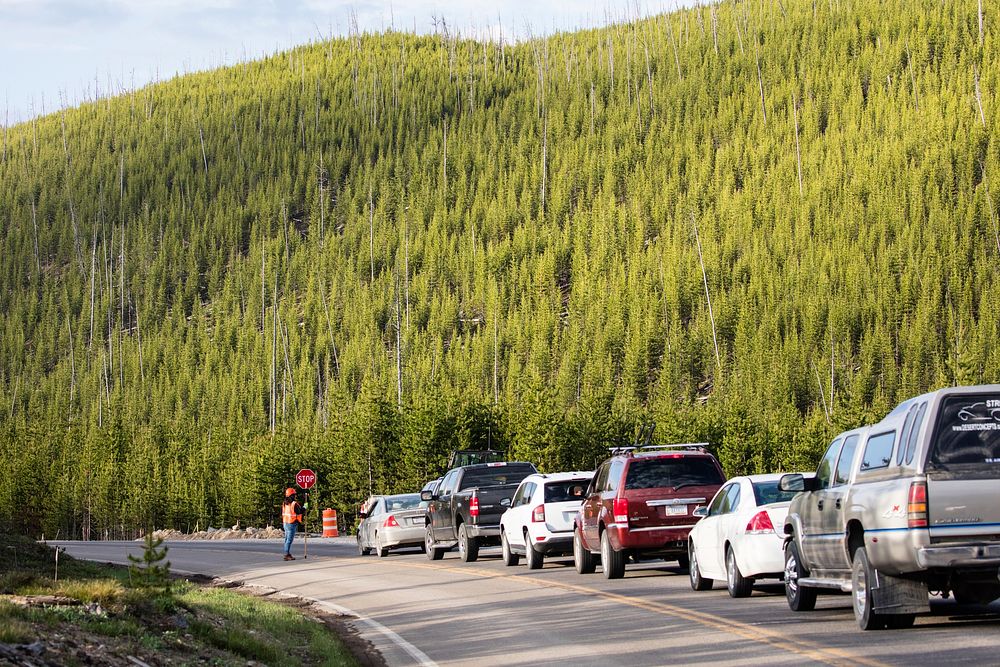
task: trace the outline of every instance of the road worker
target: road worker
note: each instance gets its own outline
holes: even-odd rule
[[[303,522],[302,509],[296,498],[296,490],[290,487],[285,490],[285,497],[282,504],[282,521],[285,535],[284,544],[284,560],[289,561],[295,559],[291,554],[291,546],[299,525]]]

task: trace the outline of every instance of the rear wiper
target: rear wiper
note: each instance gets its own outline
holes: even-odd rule
[[[675,485],[673,488],[675,491],[684,487],[693,486],[700,486],[705,484],[702,482],[686,482]]]

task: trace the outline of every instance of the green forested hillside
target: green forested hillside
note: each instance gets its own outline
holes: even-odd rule
[[[722,3],[621,25],[511,44],[399,33],[357,35],[299,48],[259,62],[175,79],[4,129],[0,173],[0,520],[19,529],[91,535],[145,525],[182,527],[275,519],[278,491],[300,465],[319,471],[324,504],[350,511],[369,491],[411,490],[437,473],[449,449],[490,444],[548,468],[592,466],[607,445],[631,442],[643,422],[656,420],[658,441],[710,441],[729,472],[810,467],[834,430],[878,417],[901,398],[950,383],[996,380],[1000,359],[997,97],[996,6],[980,18],[977,2],[767,1]]]

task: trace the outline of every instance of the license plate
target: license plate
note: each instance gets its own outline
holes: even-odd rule
[[[423,519],[418,517],[413,517],[415,518],[410,518],[410,524],[413,525],[419,525],[423,523]]]
[[[674,505],[672,506],[665,506],[665,512],[666,516],[678,516],[687,515],[688,511],[688,505]]]

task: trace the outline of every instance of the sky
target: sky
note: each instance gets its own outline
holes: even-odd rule
[[[310,41],[345,35],[354,20],[361,31],[377,32],[392,28],[423,33],[433,32],[435,19],[444,19],[452,32],[479,37],[520,36],[604,25],[609,22],[651,15],[694,3],[689,0],[398,0],[0,0],[0,104],[0,124],[11,124],[89,99],[142,86],[152,81],[169,79],[176,75],[250,60]]]

